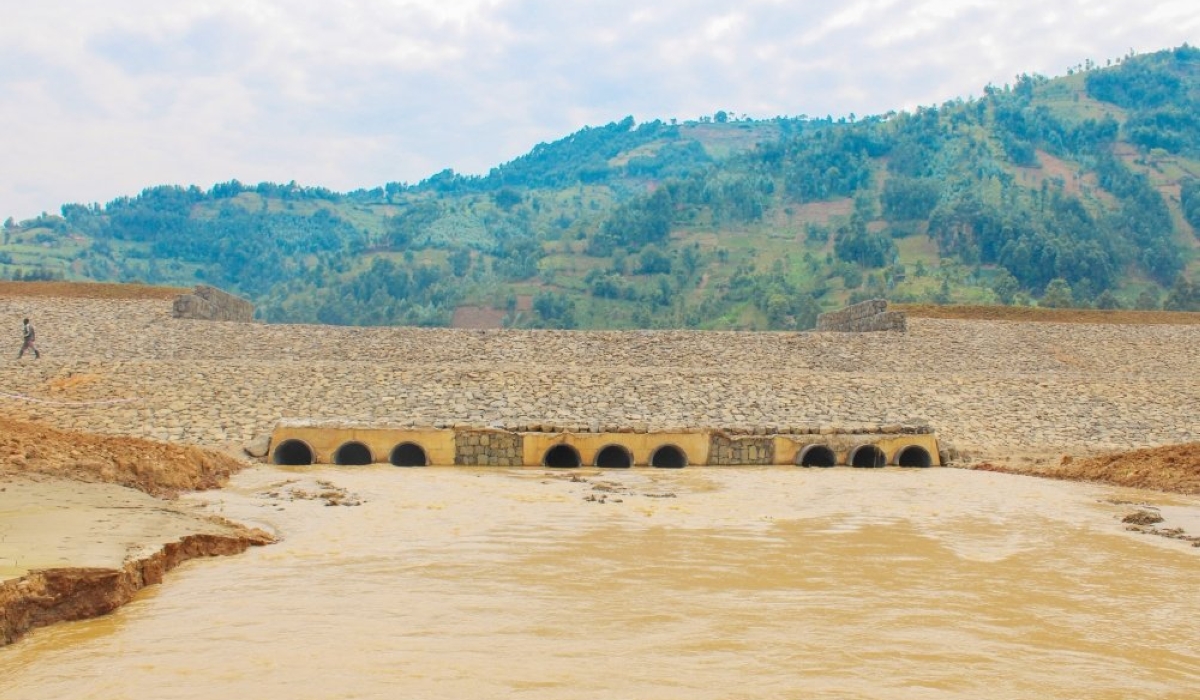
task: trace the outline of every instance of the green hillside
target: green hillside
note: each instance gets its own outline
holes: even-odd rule
[[[1200,50],[1187,46],[1077,70],[1057,79],[1022,74],[1012,85],[986,87],[981,98],[855,120],[792,118],[741,121],[722,113],[690,123],[622,121],[582,130],[476,177],[443,171],[417,184],[390,183],[375,189],[343,193],[295,185],[223,183],[208,190],[163,186],[101,205],[63,205],[61,214],[5,224],[0,252],[0,276],[15,279],[55,278],[179,285],[210,283],[251,298],[267,320],[345,324],[486,324],[594,328],[660,327],[778,329],[811,327],[818,312],[858,299],[884,297],[898,302],[1023,304],[1200,310]]]

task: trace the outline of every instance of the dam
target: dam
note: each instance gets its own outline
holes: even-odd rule
[[[35,320],[42,358],[0,361],[0,408],[9,416],[67,429],[235,450],[266,440],[261,456],[268,462],[524,466],[571,465],[690,466],[860,464],[956,466],[983,460],[1047,459],[1200,440],[1200,353],[1200,325],[1030,322],[907,317],[905,332],[789,332],[480,330],[289,325],[172,317],[172,299],[0,295],[0,315]],[[872,318],[847,318],[847,324],[866,324]],[[872,315],[888,328],[887,312]]]
[[[279,544],[185,567],[111,616],[43,629],[0,653],[0,698],[139,697],[150,687],[166,698],[490,697],[726,700],[731,691],[746,697],[1192,697],[1200,683],[1200,593],[1195,550],[1181,541],[1129,532],[1123,520],[1136,502],[1195,533],[1196,498],[955,468],[986,460],[1031,460],[1200,439],[1200,325],[1023,322],[909,317],[904,333],[581,332],[306,326],[172,318],[169,300],[0,297],[0,315],[37,321],[43,358],[0,360],[0,411],[58,427],[241,451],[253,444],[267,462],[236,474],[225,489],[180,497],[205,512],[281,533]],[[80,530],[119,527],[129,513],[113,507]],[[31,444],[7,456],[17,466],[40,459],[41,445]],[[70,457],[85,465],[101,454],[83,442]],[[29,501],[55,524],[70,512]]]

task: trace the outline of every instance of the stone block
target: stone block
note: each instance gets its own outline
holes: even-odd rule
[[[252,322],[254,313],[254,306],[249,301],[207,285],[197,285],[191,294],[181,295],[174,300],[172,313],[175,318],[218,321]]]

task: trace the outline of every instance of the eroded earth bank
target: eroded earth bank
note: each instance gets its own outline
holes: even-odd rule
[[[239,460],[201,448],[163,444],[142,439],[88,435],[0,418],[0,646],[8,644],[29,630],[57,622],[100,616],[128,602],[139,589],[162,581],[164,574],[188,559],[239,553],[249,546],[270,543],[271,535],[199,513],[169,499],[180,491],[213,488],[245,465]]]

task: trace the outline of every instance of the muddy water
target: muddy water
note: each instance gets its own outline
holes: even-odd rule
[[[1200,695],[1200,551],[1182,543],[1124,532],[1118,518],[1132,509],[1111,500],[1151,500],[1172,517],[1200,529],[1200,500],[959,470],[717,469],[590,471],[407,469],[378,466],[307,471],[264,468],[240,475],[229,491],[205,496],[214,511],[274,528],[285,541],[236,557],[188,563],[109,618],[42,629],[0,653],[0,698],[670,698],[1193,698]],[[315,479],[329,480],[365,504],[335,508],[303,497],[324,490]]]

